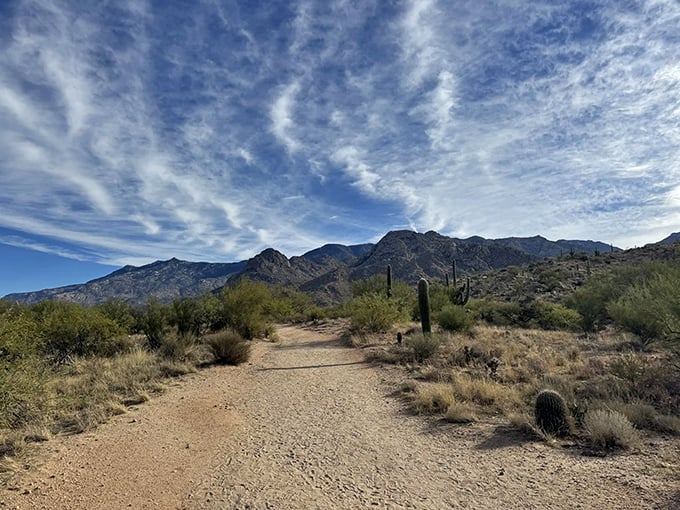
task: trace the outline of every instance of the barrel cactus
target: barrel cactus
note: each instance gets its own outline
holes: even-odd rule
[[[568,435],[570,431],[569,415],[566,403],[564,399],[558,392],[551,390],[542,390],[537,396],[535,404],[535,418],[537,426],[545,433],[560,437]]]
[[[427,280],[421,278],[418,284],[418,301],[421,319],[422,330],[424,334],[430,334],[431,332],[430,312],[429,291],[429,286]]]

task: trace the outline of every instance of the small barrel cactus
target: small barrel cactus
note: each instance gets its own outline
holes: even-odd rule
[[[542,390],[537,396],[535,406],[535,418],[537,426],[545,433],[560,437],[567,435],[570,431],[570,426],[567,406],[565,400],[558,392],[551,390]]]
[[[421,278],[418,284],[418,300],[423,334],[430,334],[431,332],[430,312],[429,291],[429,286],[427,280]]]

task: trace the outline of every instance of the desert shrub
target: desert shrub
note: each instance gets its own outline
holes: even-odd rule
[[[178,298],[173,301],[169,311],[168,323],[176,327],[177,333],[181,336],[192,335],[196,336],[200,334],[203,321],[200,304],[198,300],[190,298]]]
[[[609,408],[622,414],[632,423],[635,428],[680,435],[680,417],[661,414],[651,405],[641,401],[625,403],[623,402],[607,403]]]
[[[421,362],[435,355],[439,349],[441,342],[440,338],[436,335],[430,334],[423,334],[421,333],[413,335],[408,338],[407,345],[412,352],[416,361]]]
[[[664,280],[679,282],[680,276],[677,264],[673,264],[654,262],[648,262],[634,267],[620,267],[608,273],[595,276],[589,279],[584,286],[577,290],[565,300],[566,305],[578,311],[581,316],[581,325],[584,331],[595,331],[600,329],[611,321],[611,305],[628,294],[628,298],[624,298],[623,305],[632,297],[631,292],[636,292],[630,289],[643,290],[650,280],[659,281],[663,286]],[[663,290],[677,296],[678,288],[677,284],[670,283],[671,287]]]
[[[150,298],[147,302],[145,307],[141,310],[139,318],[139,324],[145,335],[151,349],[157,349],[161,344],[167,332],[168,326],[168,312],[166,307],[153,298]]]
[[[399,309],[398,305],[395,300],[386,297],[378,294],[364,294],[354,299],[348,304],[348,308],[350,316],[350,326],[353,331],[361,333],[369,333],[384,332],[388,330],[397,322],[404,319],[404,315]]]
[[[537,328],[549,330],[559,330],[574,331],[579,329],[581,318],[578,312],[563,305],[539,300],[533,300],[521,303],[489,300],[472,300],[468,306],[474,316],[492,325],[503,326],[514,326],[524,328]]]
[[[415,392],[413,404],[413,409],[416,413],[421,414],[446,413],[449,408],[454,402],[454,397],[452,389],[450,385],[445,383],[425,383],[417,386]]]
[[[665,340],[680,337],[680,266],[660,266],[655,273],[648,275],[644,281],[638,282],[628,287],[624,293],[616,300],[609,303],[607,310],[614,322],[622,328],[635,334],[646,344],[654,340]]]
[[[128,303],[119,299],[112,299],[96,306],[95,308],[106,317],[116,322],[125,333],[132,333],[136,323],[133,307]]]
[[[263,335],[266,330],[267,324],[266,307],[272,298],[271,291],[267,285],[261,282],[256,282],[243,278],[232,287],[226,287],[223,291],[221,297],[223,318],[228,327],[238,332],[243,338],[250,339]]]
[[[303,322],[325,318],[326,314],[325,310],[315,304],[310,296],[303,292],[293,290],[283,287],[275,287],[272,292],[272,299],[265,305],[265,312],[268,317],[279,322],[289,321],[294,322]]]
[[[622,414],[616,411],[606,409],[590,410],[586,414],[584,420],[584,428],[592,445],[599,448],[616,448],[629,449],[639,444],[639,437],[637,432],[629,420]]]
[[[0,360],[10,362],[20,359],[38,355],[43,351],[44,345],[42,334],[39,325],[33,316],[26,310],[22,308],[18,309],[8,310],[0,316]]]
[[[47,355],[54,357],[57,361],[62,360],[70,356],[85,356],[90,355],[111,356],[128,348],[130,343],[124,338],[124,332],[118,324],[94,308],[86,308],[77,304],[53,302],[50,306],[44,308],[40,323],[41,336],[45,339],[44,348]]]
[[[542,301],[533,301],[531,304],[527,305],[524,311],[526,317],[525,322],[526,327],[535,327],[548,330],[560,330],[575,331],[579,329],[580,321],[580,316],[578,312],[561,304]]]
[[[49,379],[49,368],[39,359],[35,357],[27,357],[20,359],[16,359],[11,362],[0,360],[0,429],[7,428],[17,428],[24,427],[30,424],[40,422],[48,407],[49,401],[46,385]]]
[[[456,399],[460,401],[472,403],[501,411],[505,411],[511,409],[516,409],[521,403],[521,399],[516,389],[517,388],[505,386],[490,378],[481,376],[473,377],[467,374],[452,374],[451,383]]]
[[[462,306],[447,304],[435,315],[436,320],[443,329],[450,332],[469,332],[473,325],[473,321],[471,316],[466,309]]]
[[[451,423],[470,423],[478,421],[478,417],[474,407],[471,403],[465,402],[461,402],[454,400],[448,408],[444,416],[445,420]]]
[[[194,358],[196,354],[196,341],[194,336],[188,333],[182,334],[173,332],[164,336],[158,348],[158,352],[162,357],[173,360],[182,361],[186,361]]]
[[[434,315],[441,311],[446,307],[452,304],[451,301],[451,294],[454,289],[451,287],[447,287],[440,282],[434,281],[429,286],[429,294],[431,311]]]
[[[251,343],[243,339],[241,335],[237,332],[232,330],[225,330],[223,331],[207,335],[203,339],[205,345],[207,345],[213,355],[216,362],[222,364],[236,365],[245,362],[249,359],[251,348]]]
[[[508,302],[485,299],[470,300],[467,306],[478,319],[482,320],[491,325],[502,326],[509,326],[519,324],[520,308],[519,302]]]
[[[411,315],[417,307],[416,295],[413,288],[403,281],[393,277],[392,288],[392,295],[390,300],[400,312],[400,314]],[[352,282],[351,290],[353,299],[369,295],[373,295],[386,297],[387,289],[387,280],[386,275],[376,275],[366,280]]]

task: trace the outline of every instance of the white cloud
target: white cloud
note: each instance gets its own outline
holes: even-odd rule
[[[300,144],[291,133],[295,129],[295,125],[293,117],[295,112],[295,105],[296,96],[300,89],[300,85],[298,81],[294,81],[281,89],[271,108],[270,115],[272,126],[272,130],[277,139],[283,144],[290,153],[294,153],[300,148]]]
[[[636,244],[663,229],[679,230],[680,143],[679,48],[674,39],[680,16],[674,3],[642,2],[638,10],[607,1],[586,10],[569,2],[507,3],[416,1],[394,3],[308,0],[269,5],[253,12],[242,3],[202,2],[187,13],[170,2],[153,6],[134,1],[77,13],[68,2],[18,1],[0,61],[0,226],[83,244],[107,261],[164,258],[231,259],[253,255],[269,244],[293,255],[327,242],[362,242],[396,225],[457,235],[587,237]]]

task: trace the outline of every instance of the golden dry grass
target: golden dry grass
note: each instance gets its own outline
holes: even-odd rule
[[[464,422],[500,416],[530,433],[542,436],[533,426],[533,408],[536,395],[543,389],[553,389],[563,395],[576,423],[578,433],[586,436],[583,426],[587,410],[607,408],[617,412],[639,429],[680,435],[680,398],[678,394],[680,373],[669,352],[662,349],[648,352],[630,352],[631,340],[629,336],[613,332],[587,336],[566,332],[477,326],[468,334],[438,334],[441,343],[437,353],[420,363],[416,362],[406,346],[397,346],[391,337],[384,336],[382,345],[374,338],[369,358],[385,363],[402,364],[416,381],[402,383],[402,391],[415,412],[438,414],[453,422]]]

